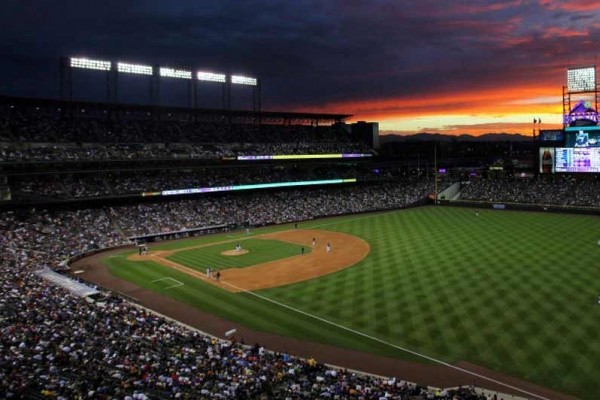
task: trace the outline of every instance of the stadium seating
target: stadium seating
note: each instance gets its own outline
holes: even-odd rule
[[[110,399],[201,398],[238,399],[275,398],[310,399],[318,397],[378,399],[382,397],[426,399],[436,392],[396,379],[382,379],[328,367],[315,361],[269,352],[260,345],[248,346],[218,340],[158,317],[119,297],[103,292],[91,303],[40,278],[35,272],[47,268],[61,270],[69,257],[90,251],[130,243],[128,237],[222,224],[250,224],[256,226],[335,215],[401,207],[424,198],[432,189],[432,179],[392,168],[374,172],[368,166],[327,164],[296,166],[292,164],[220,167],[220,161],[241,155],[284,154],[372,153],[370,149],[333,126],[232,124],[219,121],[194,121],[162,111],[163,119],[153,119],[151,113],[127,107],[118,110],[119,117],[95,104],[65,113],[63,105],[52,101],[11,103],[11,99],[0,100],[0,169],[4,172],[3,183],[12,189],[13,207],[0,209],[0,398],[89,398]],[[144,201],[139,192],[190,187],[356,177],[362,182],[346,186],[230,193],[173,200]],[[101,204],[41,207],[45,200],[101,199]],[[469,388],[444,392],[440,398],[477,398]],[[113,199],[129,193],[138,196],[125,204]]]
[[[435,395],[432,391],[400,380],[377,378],[330,368],[315,361],[299,359],[289,355],[272,353],[257,345],[250,347],[214,339],[160,318],[107,293],[103,293],[96,303],[90,303],[42,280],[33,272],[43,268],[56,268],[70,255],[126,242],[121,232],[155,231],[165,229],[165,221],[169,221],[169,228],[180,227],[201,209],[203,217],[191,223],[209,223],[249,217],[248,210],[253,209],[252,216],[262,223],[290,221],[303,218],[402,205],[401,199],[412,200],[422,196],[423,187],[414,186],[402,196],[391,186],[382,186],[379,200],[360,187],[341,189],[330,194],[327,190],[310,191],[305,209],[298,215],[299,202],[308,194],[302,191],[268,196],[259,194],[202,201],[195,200],[132,206],[70,210],[41,210],[31,209],[3,212],[0,224],[1,269],[0,286],[0,344],[2,359],[0,366],[0,398],[123,398],[127,399],[172,398],[224,398],[239,399],[270,398],[311,399],[317,397],[378,399],[383,397],[425,399]],[[470,388],[444,392],[438,399],[478,399]]]

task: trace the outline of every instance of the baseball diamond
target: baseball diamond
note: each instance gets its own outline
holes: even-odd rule
[[[146,255],[130,254],[127,259],[134,261],[149,260],[185,273],[233,292],[238,292],[244,290],[257,290],[281,286],[315,278],[342,270],[355,264],[367,256],[369,249],[368,243],[361,239],[354,236],[338,232],[329,232],[318,230],[290,230],[261,235],[258,237],[266,239],[277,239],[282,242],[288,242],[309,247],[312,237],[324,243],[328,241],[338,243],[335,253],[329,254],[324,248],[320,249],[312,248],[311,254],[297,253],[293,256],[257,264],[244,268],[226,268],[221,271],[220,281],[209,279],[192,265],[202,260],[194,260],[191,265],[185,266],[174,261],[176,253],[191,249],[188,248],[170,251],[159,250],[150,252]],[[211,243],[192,248],[193,249],[209,247]],[[232,253],[225,256],[237,255],[236,250],[228,250]],[[231,243],[239,241],[233,239]],[[271,246],[281,245],[276,243]]]
[[[304,222],[301,229],[279,226],[257,230],[253,240],[265,239],[290,242],[311,246],[312,237],[317,237],[317,246],[306,256],[299,254],[253,266],[223,269],[219,283],[163,257],[156,263],[153,254],[166,254],[196,246],[206,248],[226,241],[230,247],[236,240],[224,240],[222,235],[176,242],[154,245],[145,259],[127,251],[116,257],[79,261],[76,268],[87,269],[87,278],[108,286],[114,286],[143,302],[156,295],[196,307],[204,318],[204,311],[229,320],[227,324],[238,329],[247,341],[266,334],[284,349],[299,340],[321,343],[328,349],[322,356],[331,362],[346,360],[344,348],[375,354],[373,371],[386,374],[403,364],[402,375],[435,385],[440,383],[463,384],[474,377],[433,365],[431,361],[399,349],[404,348],[471,370],[486,371],[487,375],[541,393],[551,393],[550,398],[568,398],[554,392],[543,392],[553,388],[575,390],[569,383],[578,375],[577,387],[593,388],[597,384],[594,374],[582,374],[584,370],[594,371],[593,365],[583,366],[576,356],[580,351],[600,353],[592,338],[597,319],[592,316],[598,312],[592,287],[586,289],[588,281],[599,275],[593,229],[599,225],[597,217],[500,211],[479,211],[479,217],[470,209],[421,208],[397,212]],[[167,275],[186,284],[168,291],[153,286],[151,280]],[[580,256],[573,259],[566,250],[571,246],[568,237],[575,234],[589,239],[579,250]],[[322,273],[298,278],[299,271],[311,271],[311,257],[320,257]],[[539,352],[539,343],[560,345],[556,352]],[[389,356],[407,360],[409,364],[384,362]],[[442,368],[426,378],[422,368]],[[346,252],[357,252],[350,261],[341,261]],[[528,244],[516,239],[516,232],[528,238]],[[505,352],[490,351],[491,345],[506,348]],[[328,240],[333,251],[328,254],[323,247]],[[281,274],[268,271],[287,265]],[[578,329],[570,325],[574,317],[578,320]],[[478,378],[478,385],[494,385]],[[135,285],[120,283],[122,279],[130,281]],[[536,371],[527,366],[536,362]],[[336,264],[337,272],[327,269]],[[565,270],[567,258],[572,266]],[[579,340],[589,334],[589,340]]]

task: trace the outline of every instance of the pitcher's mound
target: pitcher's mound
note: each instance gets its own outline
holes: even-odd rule
[[[243,249],[238,251],[236,250],[227,250],[220,253],[221,255],[228,256],[238,256],[243,255],[249,253],[249,250]]]

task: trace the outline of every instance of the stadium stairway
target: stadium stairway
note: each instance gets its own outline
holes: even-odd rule
[[[127,241],[127,237],[121,228],[114,219],[109,210],[104,210],[104,212],[107,216],[110,222],[110,225],[113,230],[118,233],[121,238],[126,242]]]

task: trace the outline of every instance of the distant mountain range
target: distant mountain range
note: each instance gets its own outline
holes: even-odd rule
[[[381,131],[379,138],[381,144],[385,143],[396,142],[429,141],[436,141],[445,142],[460,141],[483,142],[506,141],[532,141],[532,137],[519,134],[501,133],[489,133],[477,136],[469,135],[471,134],[452,135],[433,133],[421,133],[410,135],[403,135],[391,133],[386,133],[386,131]]]

